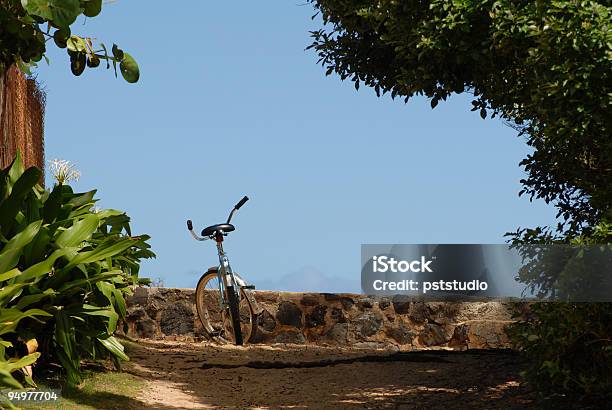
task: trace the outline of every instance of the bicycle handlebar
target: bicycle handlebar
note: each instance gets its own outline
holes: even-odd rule
[[[207,237],[201,237],[196,234],[193,230],[193,225],[191,220],[187,220],[187,227],[189,231],[193,238],[199,241],[204,241],[210,238]]]
[[[238,210],[249,200],[248,196],[244,196],[234,207],[234,209]]]
[[[226,223],[228,223],[229,224],[232,218],[234,213],[238,210],[249,200],[248,196],[244,196],[234,207],[230,213]],[[195,239],[199,241],[203,241],[210,238],[205,237],[201,237],[196,234],[193,230],[193,224],[191,220],[187,220],[187,228],[191,234]]]

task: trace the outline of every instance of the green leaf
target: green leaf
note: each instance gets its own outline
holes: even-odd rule
[[[82,219],[82,220],[75,222],[73,226],[61,233],[56,239],[56,245],[60,247],[74,247],[80,244],[91,236],[96,229],[98,228],[99,220],[98,216],[94,214],[89,214]]]
[[[12,308],[7,309],[0,309],[0,335],[12,332],[14,331],[20,321],[25,318],[31,318],[38,321],[42,321],[36,317],[40,316],[47,317],[52,316],[52,315],[40,309],[32,309],[22,312],[18,309]]]
[[[67,48],[69,51],[76,52],[83,52],[83,53],[87,51],[87,46],[85,40],[79,36],[75,35],[72,35],[67,41]]]
[[[15,268],[7,272],[0,274],[0,282],[4,282],[17,276],[21,274],[21,272],[19,269]]]
[[[0,224],[1,232],[6,236],[14,224],[14,219],[20,209],[22,201],[31,192],[33,187],[37,184],[42,174],[40,170],[33,167],[28,169],[20,175],[14,184],[8,198],[0,202]]]
[[[123,60],[124,56],[124,52],[115,44],[114,43],[111,50],[114,57],[117,61],[119,61]]]
[[[112,354],[116,357],[120,359],[125,361],[129,361],[129,357],[124,353],[124,348],[115,337],[112,336],[105,339],[98,338],[98,341]]]
[[[64,256],[69,250],[63,249],[54,251],[47,259],[36,264],[28,268],[24,272],[16,278],[16,282],[36,281],[50,272],[56,260],[60,257]]]
[[[48,297],[56,296],[58,293],[52,289],[49,288],[40,293],[30,294],[32,295],[21,296],[18,300],[15,306],[18,309],[23,309]]]
[[[46,20],[52,20],[53,16],[52,11],[50,6],[50,2],[43,0],[21,0],[22,7],[30,14],[33,15],[38,16]]]
[[[29,284],[25,284],[13,284],[0,288],[0,307],[3,307],[15,297],[21,293],[23,287],[27,286]]]
[[[140,74],[138,65],[133,57],[129,53],[124,53],[124,57],[120,64],[120,70],[123,77],[127,82],[132,83],[136,83],[139,79]]]
[[[98,15],[101,11],[102,7],[102,0],[88,0],[88,1],[84,3],[84,7],[83,14],[88,17],[94,17]]]
[[[67,270],[79,264],[85,264],[102,260],[108,257],[114,256],[133,246],[135,241],[130,238],[124,238],[113,244],[102,244],[92,251],[82,252],[77,255],[65,268]]]
[[[13,237],[4,247],[0,253],[0,272],[4,272],[14,267],[18,262],[23,249],[27,245],[32,241],[39,231],[43,221],[37,221],[30,224],[23,230]]]
[[[53,23],[60,27],[67,27],[71,25],[76,19],[81,12],[80,4],[80,0],[46,0],[51,10]]]

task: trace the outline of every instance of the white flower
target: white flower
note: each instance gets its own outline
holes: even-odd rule
[[[48,161],[48,168],[52,175],[56,180],[59,185],[61,185],[70,181],[78,181],[80,177],[80,172],[69,161],[65,160],[53,159],[55,160]]]

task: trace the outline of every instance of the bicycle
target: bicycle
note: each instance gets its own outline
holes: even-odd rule
[[[198,282],[195,295],[196,309],[204,331],[210,339],[222,343],[232,343],[239,345],[254,339],[257,327],[256,319],[261,311],[252,293],[254,286],[248,284],[231,268],[228,257],[223,248],[224,237],[236,229],[231,223],[232,216],[249,200],[245,195],[232,209],[226,222],[209,226],[203,229],[199,237],[193,230],[193,224],[191,220],[187,220],[187,227],[192,236],[199,241],[215,239],[219,258],[219,265],[208,269]]]

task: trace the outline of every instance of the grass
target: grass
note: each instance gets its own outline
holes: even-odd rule
[[[143,408],[145,406],[135,398],[144,387],[144,381],[128,373],[99,369],[85,372],[84,380],[78,387],[68,387],[64,385],[62,389],[61,399],[56,402],[30,404],[22,407],[26,409],[53,409],[70,410],[77,409],[81,410],[112,409],[122,410],[127,409]],[[56,384],[42,381],[37,384],[41,389],[48,388],[59,388]]]

